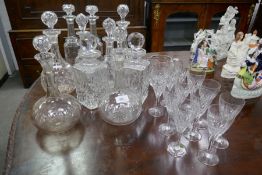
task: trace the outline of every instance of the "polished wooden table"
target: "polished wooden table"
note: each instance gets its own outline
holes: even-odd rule
[[[202,130],[203,138],[199,143],[190,143],[184,139],[181,141],[187,145],[188,154],[181,158],[174,158],[167,153],[166,148],[166,144],[168,140],[176,139],[175,135],[169,138],[166,138],[158,133],[158,128],[159,124],[167,119],[166,117],[154,118],[148,115],[147,108],[154,104],[154,95],[151,88],[149,96],[144,105],[144,111],[138,120],[132,124],[127,126],[113,126],[106,123],[101,119],[98,112],[91,112],[84,108],[81,120],[76,127],[64,134],[46,134],[38,130],[32,125],[31,118],[32,106],[44,93],[38,80],[25,96],[15,116],[10,132],[8,149],[6,159],[5,174],[16,175],[167,175],[176,174],[187,175],[196,174],[217,175],[221,174],[230,175],[262,175],[262,100],[258,99],[248,102],[226,135],[230,143],[229,149],[223,150],[218,150],[220,161],[219,165],[213,167],[209,167],[200,163],[197,159],[196,155],[199,149],[207,149],[207,131]],[[219,63],[217,72],[213,77],[222,83],[222,91],[229,90],[232,85],[232,81],[220,79],[219,72],[222,63]],[[167,54],[185,59],[189,58],[188,52],[168,52]]]

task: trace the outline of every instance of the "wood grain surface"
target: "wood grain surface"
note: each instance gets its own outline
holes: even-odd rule
[[[4,175],[172,175],[176,174],[183,175],[222,175],[261,175],[262,155],[262,101],[259,99],[248,101],[242,112],[238,115],[236,120],[225,136],[229,140],[230,144],[229,148],[225,150],[218,150],[220,161],[218,165],[214,167],[209,167],[202,164],[196,159],[197,152],[201,149],[206,149],[208,145],[207,139],[208,135],[207,131],[201,130],[203,137],[199,143],[190,143],[183,138],[182,141],[187,147],[188,154],[182,158],[174,158],[166,152],[167,141],[176,139],[176,135],[166,138],[158,133],[158,127],[162,122],[166,121],[166,117],[162,117],[155,119],[148,115],[147,109],[154,104],[155,100],[154,93],[150,87],[148,98],[144,105],[144,111],[139,118],[133,124],[125,126],[113,126],[106,123],[101,119],[98,111],[91,112],[83,107],[81,121],[71,130],[62,134],[47,134],[38,130],[32,125],[31,118],[32,106],[44,93],[38,80],[24,97],[23,101],[18,109],[11,128]],[[218,63],[217,71],[214,78],[220,81],[222,85],[222,91],[230,90],[232,85],[232,81],[226,81],[220,78],[219,74],[222,62]],[[163,54],[168,54],[185,60],[190,57],[188,52],[169,52]]]

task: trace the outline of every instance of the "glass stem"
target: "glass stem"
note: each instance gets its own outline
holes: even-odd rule
[[[161,95],[159,96],[157,96],[156,99],[156,106],[161,106],[160,103],[160,99]]]
[[[213,145],[213,143],[216,137],[214,136],[210,136],[209,141],[208,152],[214,154],[216,153],[216,149]]]

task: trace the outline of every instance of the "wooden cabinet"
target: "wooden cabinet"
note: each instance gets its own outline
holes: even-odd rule
[[[217,14],[223,14],[226,10],[229,5],[237,7],[239,12],[238,17],[238,23],[237,30],[242,30],[240,31],[246,32],[248,28],[251,17],[255,6],[256,0],[223,0],[183,0],[153,0],[151,6],[151,15],[150,38],[150,51],[162,51],[166,50],[163,46],[172,45],[172,42],[168,41],[165,41],[165,38],[169,39],[172,38],[172,35],[182,35],[178,32],[166,32],[167,27],[168,27],[167,23],[173,22],[188,23],[188,22],[195,23],[195,25],[184,25],[184,27],[180,27],[174,23],[173,28],[178,28],[182,31],[185,31],[191,28],[196,31],[201,28],[210,28],[214,21],[212,20],[218,20]],[[182,17],[180,19],[176,17],[172,22],[172,15],[178,14],[180,13],[187,13],[194,14],[189,18]],[[191,41],[185,43],[188,44],[192,42],[193,34],[194,32],[190,33],[190,32],[186,34],[191,36]],[[188,41],[186,37],[184,41]],[[168,36],[164,36],[168,34]]]
[[[19,67],[20,74],[25,87],[29,87],[35,80],[39,76],[41,71],[41,67],[38,62],[33,59],[33,57],[36,53],[32,45],[32,41],[33,37],[42,33],[42,29],[47,28],[42,23],[40,19],[41,14],[45,11],[48,10],[54,11],[58,16],[59,18],[58,22],[55,26],[55,28],[64,29],[60,37],[60,48],[62,55],[63,53],[62,47],[63,49],[64,38],[66,35],[66,21],[61,17],[65,14],[62,10],[62,5],[65,3],[71,3],[75,5],[76,11],[74,14],[82,13],[87,14],[85,11],[85,6],[93,4],[98,6],[99,10],[97,14],[99,18],[97,22],[98,29],[98,33],[100,36],[104,35],[104,31],[102,27],[101,28],[102,21],[108,17],[110,17],[116,20],[119,20],[119,17],[116,11],[118,4],[127,4],[130,11],[126,19],[130,21],[130,26],[128,29],[129,32],[135,31],[140,32],[146,35],[146,27],[144,23],[145,18],[144,15],[144,0],[116,0],[112,1],[98,0],[70,0],[66,1],[56,0],[44,0],[40,1],[36,0],[5,0],[5,2],[12,28],[12,29],[9,33]]]

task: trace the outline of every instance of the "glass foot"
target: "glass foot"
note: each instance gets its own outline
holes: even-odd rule
[[[201,140],[202,136],[196,129],[196,131],[188,130],[190,129],[186,130],[183,134],[186,139],[193,142],[197,142]]]
[[[180,143],[176,142],[171,142],[170,144],[169,142],[167,149],[168,153],[175,157],[181,157],[185,155],[186,153],[186,149],[184,145]]]
[[[149,114],[154,117],[160,117],[164,115],[164,108],[162,107],[151,107],[153,108],[149,108],[148,111]]]
[[[209,152],[208,150],[201,150],[203,151],[199,151],[198,156],[198,160],[202,163],[209,166],[214,166],[218,164],[219,163],[219,159],[217,155]]]
[[[218,149],[225,149],[229,147],[229,143],[227,139],[221,136],[217,138],[216,138],[214,142],[213,143],[214,146]]]
[[[201,130],[202,128],[202,130],[207,129],[207,121],[205,119],[201,119],[197,122],[196,126],[197,124],[197,129]]]
[[[162,135],[169,136],[174,134],[175,132],[175,126],[171,125],[173,124],[168,123],[164,123],[159,126],[159,131]]]

